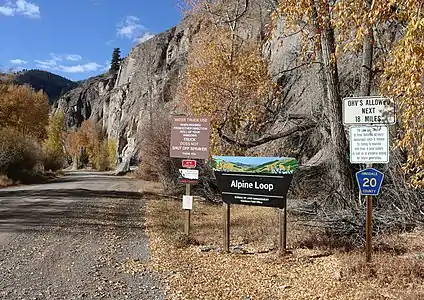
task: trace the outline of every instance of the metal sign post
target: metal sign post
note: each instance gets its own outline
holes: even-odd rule
[[[189,209],[185,209],[185,216],[184,229],[184,233],[188,236],[190,233],[190,224],[191,210]],[[191,188],[191,184],[187,183],[186,186],[186,196],[190,196]]]

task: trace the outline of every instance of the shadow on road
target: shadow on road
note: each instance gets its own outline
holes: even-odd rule
[[[0,231],[33,231],[57,229],[72,233],[90,230],[104,230],[108,228],[143,228],[141,217],[142,198],[149,195],[136,192],[77,189],[47,189],[43,190],[34,190],[0,191]]]

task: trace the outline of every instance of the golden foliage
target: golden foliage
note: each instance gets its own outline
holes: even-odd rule
[[[46,135],[46,127],[48,124],[48,118],[49,108],[47,95],[41,91],[35,92],[33,89],[26,85],[21,85],[0,83],[0,128],[9,128],[14,129],[20,132],[34,137],[39,140],[42,140]]]
[[[66,129],[64,122],[64,113],[61,111],[59,111],[49,117],[49,124],[47,128],[47,138],[44,142],[43,146],[44,154],[44,166],[46,170],[50,170],[54,171],[58,170],[62,168],[64,163],[64,134]]]
[[[307,38],[308,42],[312,41],[314,46],[319,46],[319,35],[323,22],[330,21],[332,28],[337,34],[336,49],[346,51],[362,49],[365,35],[369,33],[369,28],[378,29],[384,28],[390,22],[401,24],[405,29],[401,34],[401,39],[384,55],[384,62],[380,61],[374,63],[381,65],[384,72],[382,77],[380,89],[382,94],[395,100],[400,128],[398,144],[406,152],[408,157],[404,169],[410,176],[412,187],[424,187],[424,103],[423,99],[424,51],[424,0],[373,0],[368,7],[366,1],[339,0],[334,2],[326,0],[312,1],[308,0],[280,0],[278,9],[273,13],[274,25],[277,18],[284,15],[288,29],[292,30],[301,28]],[[303,49],[307,49],[311,45],[304,45]]]
[[[88,154],[89,160],[93,165],[94,168],[101,171],[114,168],[116,164],[116,152],[117,148],[116,141],[112,140],[107,140],[101,127],[97,124],[89,120],[85,120],[77,131],[67,132],[65,140],[65,147],[68,154],[72,157],[77,156],[81,154],[81,149],[84,149]]]
[[[424,92],[423,88],[424,72],[424,5],[423,1],[403,1],[406,11],[402,11],[399,17],[407,24],[405,33],[402,38],[391,51],[389,60],[385,68],[382,84],[382,91],[387,95],[395,98],[397,106],[397,112],[400,128],[400,138],[397,145],[407,153],[407,161],[404,167],[406,173],[410,175],[410,180],[413,187],[424,187]]]
[[[245,41],[236,41],[229,30],[211,27],[200,34],[193,42],[189,57],[188,66],[182,91],[183,103],[187,109],[196,115],[211,117],[212,128],[211,135],[211,145],[212,153],[229,154],[241,154],[246,150],[224,143],[218,133],[224,132],[237,140],[246,140],[260,133],[267,121],[268,112],[273,110],[276,103],[277,84],[273,83],[269,74],[266,60],[261,57],[260,48],[257,44]]]

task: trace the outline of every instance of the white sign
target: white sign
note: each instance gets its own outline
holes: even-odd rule
[[[391,99],[382,97],[375,96],[375,97],[369,96],[371,97],[351,97],[343,99],[343,121],[345,125],[352,124],[358,124],[356,125],[364,124],[368,125],[375,124],[395,124],[396,122],[394,103]]]
[[[180,174],[183,179],[198,180],[199,175],[199,171],[198,170],[190,169],[179,169]]]
[[[357,163],[389,163],[389,130],[387,126],[352,126],[350,129],[350,162],[354,164]]]
[[[192,210],[193,198],[193,196],[183,195],[183,201],[182,208],[186,210]]]

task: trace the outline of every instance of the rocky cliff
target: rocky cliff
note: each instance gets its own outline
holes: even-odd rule
[[[180,100],[176,92],[185,70],[190,43],[203,24],[197,19],[185,19],[177,26],[135,47],[123,61],[118,74],[106,74],[86,80],[82,85],[64,95],[54,107],[65,111],[67,127],[79,126],[87,118],[103,125],[109,137],[118,141],[118,154],[123,162],[121,168],[127,169],[131,159],[136,158],[141,138],[139,134],[140,130],[150,119],[150,114],[158,104],[172,105]],[[313,115],[322,102],[322,94],[318,76],[318,65],[291,70],[295,65],[300,49],[299,35],[294,35],[281,41],[283,23],[282,19],[275,33],[264,45],[264,55],[270,60],[270,71],[276,81],[286,87],[288,94],[282,115],[293,114]],[[269,19],[270,1],[256,0],[250,2],[250,10],[244,20],[239,33],[246,38],[264,40],[264,28]],[[273,155],[288,155],[282,146],[284,139],[271,143]],[[342,78],[348,78],[344,81],[352,81],[351,68],[342,69]],[[271,130],[275,132],[288,124],[280,122]],[[316,155],[316,151],[309,151],[303,160],[307,160]],[[318,141],[309,140],[311,149]],[[292,147],[299,147],[297,141]]]

